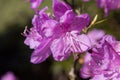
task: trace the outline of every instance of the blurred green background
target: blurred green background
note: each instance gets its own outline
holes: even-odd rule
[[[57,62],[53,60],[52,56],[44,62],[40,64],[34,64],[30,63],[30,56],[33,50],[30,50],[29,47],[24,44],[24,41],[25,37],[24,37],[20,34],[24,31],[24,27],[27,26],[28,26],[29,29],[32,26],[31,21],[33,17],[34,13],[34,11],[30,9],[30,4],[24,0],[7,0],[9,1],[4,0],[0,0],[0,76],[1,76],[8,71],[12,71],[17,76],[19,80],[68,80],[68,73],[71,68],[73,63],[73,59],[72,57],[65,61],[61,62]],[[93,28],[95,28],[102,29],[106,31],[106,33],[113,35],[119,40],[120,40],[120,11],[118,10],[112,11],[110,12],[108,17],[104,17],[104,14],[103,9],[98,9],[96,4],[95,1],[92,0],[88,3],[83,2],[79,0],[76,0],[75,3],[75,8],[78,9],[80,8],[80,12],[83,13],[89,13],[91,17],[92,20],[97,13],[99,16],[98,20],[100,20],[107,19],[107,20],[99,24],[93,26]],[[48,12],[52,12],[51,7],[52,3],[51,0],[44,0],[44,1],[40,7],[41,8],[42,8],[47,5],[49,6],[49,8]],[[71,2],[71,0],[67,0],[69,1],[70,4]]]

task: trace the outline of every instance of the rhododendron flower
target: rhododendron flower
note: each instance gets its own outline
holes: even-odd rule
[[[83,34],[81,35],[79,34],[81,30],[89,24],[90,20],[90,18],[88,14],[85,14],[77,15],[72,11],[71,7],[66,4],[63,2],[59,0],[53,0],[53,5],[54,17],[50,17],[47,13],[45,13],[46,8],[42,9],[44,10],[37,11],[37,13],[34,17],[32,21],[33,25],[34,26],[30,29],[29,34],[28,34],[24,32],[24,33],[26,36],[25,44],[30,46],[30,48],[35,49],[33,53],[32,52],[31,61],[33,63],[40,63],[47,59],[50,56],[51,52],[55,60],[60,61],[64,60],[68,58],[71,52],[83,52],[87,50],[91,47],[91,44],[89,39],[87,35]]]
[[[119,80],[120,78],[120,56],[113,46],[112,45],[113,41],[114,43],[116,42],[112,36],[108,35],[107,35],[99,42],[101,42],[100,45],[92,49],[92,51],[87,53],[85,58],[85,62],[82,69],[81,70],[81,74],[83,78],[92,77],[92,79],[90,80],[99,80],[97,79],[102,80],[100,79],[105,80]]]
[[[104,8],[105,15],[107,16],[109,11],[110,10],[114,10],[120,8],[120,0],[97,0],[98,5],[100,8]]]
[[[40,5],[43,0],[30,0],[32,10],[33,9],[37,9]]]

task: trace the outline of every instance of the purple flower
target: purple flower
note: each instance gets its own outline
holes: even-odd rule
[[[92,49],[92,51],[86,54],[85,61],[85,62],[82,69],[81,70],[81,75],[83,78],[92,77],[92,79],[90,80],[112,80],[110,79],[115,80],[119,80],[120,78],[120,56],[119,54],[114,47],[113,44],[114,43],[119,42],[115,40],[112,36],[108,35],[107,35],[99,42],[101,42],[100,45]]]
[[[105,40],[109,42],[109,43],[118,54],[120,55],[120,41],[117,41],[115,38],[115,37],[108,35],[104,37],[101,42],[104,42]]]
[[[120,0],[97,0],[98,7],[103,8],[104,8],[105,15],[107,16],[109,11],[112,10],[114,10],[120,8]]]
[[[30,0],[32,10],[33,9],[37,9],[40,5],[43,0]]]
[[[0,80],[17,80],[15,76],[12,72],[8,72],[0,78]]]
[[[40,63],[47,59],[51,54],[51,52],[55,60],[60,61],[64,60],[68,58],[71,52],[83,52],[90,48],[91,46],[90,40],[89,40],[88,36],[84,34],[80,35],[79,34],[81,30],[89,24],[90,20],[90,18],[88,14],[86,14],[76,15],[69,6],[61,1],[57,0],[53,0],[53,5],[54,17],[50,17],[45,11],[47,8],[42,9],[41,11],[37,11],[37,13],[34,17],[32,21],[33,27],[30,29],[29,34],[28,34],[24,32],[24,34],[27,38],[26,37],[25,44],[29,46],[30,46],[30,48],[34,49],[34,52],[32,53],[31,60],[32,63]],[[57,6],[59,5],[60,7]]]
[[[98,45],[100,40],[102,39],[105,34],[106,33],[102,30],[94,29],[90,31],[89,30],[88,34],[87,34],[91,41],[92,46],[94,46]],[[97,36],[94,35],[97,34]]]

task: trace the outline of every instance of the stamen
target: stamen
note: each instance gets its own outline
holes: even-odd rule
[[[29,31],[27,28],[27,26],[25,26],[25,28],[22,34],[21,32],[21,35],[25,36],[26,37],[28,35]]]

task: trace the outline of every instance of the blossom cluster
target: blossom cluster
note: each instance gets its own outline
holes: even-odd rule
[[[90,32],[87,34],[91,37],[88,37],[92,39],[90,40],[95,39],[92,41],[94,41],[93,45],[95,45],[86,53],[85,58],[84,64],[80,71],[81,73],[80,75],[84,78],[92,77],[92,79],[90,80],[119,80],[120,78],[120,41],[117,41],[113,36],[109,35],[105,35],[105,32],[100,30],[95,30],[94,30]],[[98,35],[97,37],[94,37],[93,34],[97,31]]]
[[[80,70],[80,76],[84,78],[91,78],[91,80],[116,80],[120,79],[120,41],[118,41],[111,35],[106,35],[104,31],[95,29],[87,33],[82,33],[86,28],[87,30],[90,23],[90,18],[89,14],[86,13],[77,15],[72,9],[69,5],[60,0],[53,0],[52,8],[53,10],[53,14],[51,15],[45,12],[49,9],[46,5],[43,9],[39,10],[38,8],[41,3],[44,0],[30,0],[32,10],[33,8],[35,12],[35,14],[32,20],[32,26],[29,31],[26,27],[23,34],[26,38],[24,42],[27,45],[32,49],[34,49],[34,50],[31,56],[31,62],[35,64],[36,64],[40,63],[44,61],[51,55],[53,56],[54,60],[58,61],[62,61],[67,59],[70,55],[73,55],[75,59],[78,57],[74,56],[77,54],[86,53],[84,63],[81,69]],[[109,10],[120,8],[119,7],[120,1],[118,1],[118,3],[114,0],[113,1],[109,0],[97,0],[98,4],[99,7],[104,8],[105,8],[105,12],[107,15]],[[86,1],[90,1],[88,0],[83,0]]]

